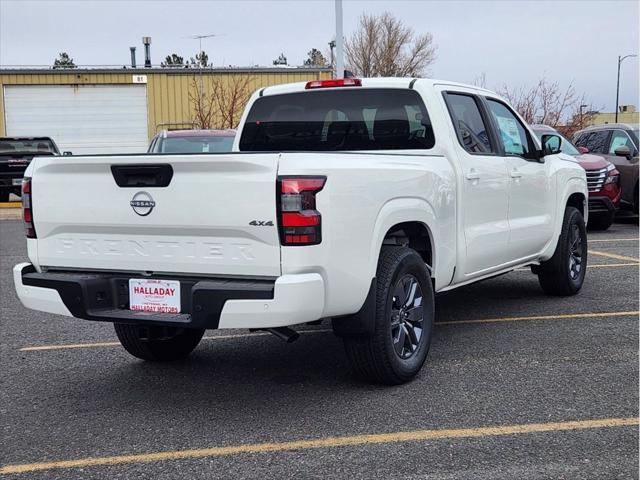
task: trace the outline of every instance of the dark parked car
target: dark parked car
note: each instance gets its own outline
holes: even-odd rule
[[[177,130],[169,131],[165,130],[156,135],[151,142],[147,153],[210,153],[217,152],[219,153],[231,151],[236,131],[231,129],[223,130]]]
[[[582,153],[572,143],[553,128],[545,125],[533,125],[532,128],[539,139],[545,134],[552,134],[557,135],[562,139],[561,150],[565,154],[573,156],[576,160],[586,171],[589,194],[589,220],[588,225],[590,229],[606,230],[612,223],[619,206],[621,197],[621,190],[619,184],[619,172],[612,163],[597,155]]]
[[[20,196],[22,180],[24,172],[34,156],[60,155],[58,148],[53,140],[48,137],[0,137],[0,202],[4,202],[8,201],[10,192]]]
[[[605,124],[589,127],[574,134],[574,143],[585,152],[601,155],[614,164],[620,172],[620,183],[622,191],[621,207],[631,209],[638,214],[639,202],[638,197],[639,159],[638,155],[639,139],[639,126],[628,124]]]

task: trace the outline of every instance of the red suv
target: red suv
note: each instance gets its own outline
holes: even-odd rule
[[[605,230],[609,228],[613,221],[620,204],[621,192],[619,181],[619,172],[614,165],[600,156],[582,153],[567,139],[551,127],[544,125],[535,125],[531,127],[539,138],[544,134],[555,134],[562,138],[561,149],[562,153],[573,156],[576,160],[586,171],[589,194],[589,213],[588,228],[598,230]]]

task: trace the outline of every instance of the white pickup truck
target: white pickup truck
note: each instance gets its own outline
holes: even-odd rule
[[[197,345],[206,329],[265,329],[290,341],[297,335],[291,326],[330,318],[335,333],[343,339],[354,372],[372,381],[395,385],[409,380],[419,371],[427,355],[433,331],[435,292],[441,292],[530,265],[548,295],[572,295],[579,291],[585,278],[587,258],[587,185],[584,171],[572,158],[560,154],[560,137],[545,135],[541,143],[505,100],[485,89],[429,79],[357,79],[349,78],[267,87],[253,94],[243,116],[232,154],[153,154],[36,158],[27,169],[22,194],[29,262],[14,266],[15,290],[27,308],[83,319],[112,322],[123,347],[133,355],[146,360],[176,360],[187,356]]]

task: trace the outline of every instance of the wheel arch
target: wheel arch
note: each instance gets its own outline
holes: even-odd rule
[[[565,210],[568,206],[572,206],[578,209],[583,216],[586,225],[588,221],[588,191],[586,182],[586,178],[573,177],[564,183],[564,187],[561,193],[558,197],[557,209],[555,217],[555,224],[554,233],[552,238],[547,245],[541,256],[540,260],[545,261],[549,259],[554,254],[556,247],[562,228]]]
[[[430,269],[432,277],[436,276],[436,267],[438,258],[437,249],[439,244],[436,230],[431,226],[436,225],[436,216],[433,208],[425,200],[417,198],[398,198],[387,202],[381,209],[375,222],[370,255],[370,276],[375,277],[377,264],[383,245],[395,244],[408,246],[415,249],[421,256]]]

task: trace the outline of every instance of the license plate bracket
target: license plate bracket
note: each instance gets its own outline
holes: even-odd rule
[[[181,309],[180,282],[175,280],[151,279],[129,279],[129,309],[134,311],[160,313],[179,314]]]

